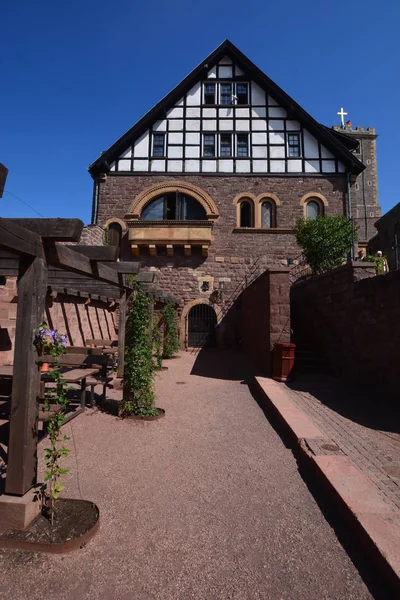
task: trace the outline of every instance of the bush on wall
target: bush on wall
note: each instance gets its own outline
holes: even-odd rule
[[[177,312],[174,306],[171,302],[168,302],[163,311],[164,331],[164,349],[163,354],[164,358],[172,358],[180,348],[179,340],[178,336],[177,319]]]
[[[133,415],[140,416],[153,416],[158,414],[155,405],[153,386],[154,369],[153,356],[153,344],[154,344],[151,313],[150,307],[151,301],[137,285],[132,301],[126,327],[124,378],[124,389],[121,416]]]
[[[321,216],[313,220],[304,218],[299,219],[296,226],[295,231],[297,243],[301,246],[305,261],[311,268],[313,274],[319,274],[330,270],[343,264],[353,244],[358,238],[356,228],[353,232],[353,224],[351,220],[344,216]]]

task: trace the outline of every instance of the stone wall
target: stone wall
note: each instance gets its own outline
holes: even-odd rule
[[[79,243],[81,245],[90,245],[88,246],[100,245],[100,246],[104,245],[104,232],[103,228],[97,225],[86,225],[83,229]]]
[[[109,174],[100,184],[98,214],[98,223],[103,226],[110,218],[123,220],[136,196],[153,185],[164,182],[177,181],[196,185],[209,194],[217,206],[220,215],[214,224],[208,258],[202,257],[200,248],[192,247],[192,256],[185,256],[182,248],[174,248],[174,256],[168,256],[165,248],[157,248],[157,256],[150,256],[148,249],[141,250],[139,257],[132,257],[127,231],[123,236],[121,260],[140,260],[142,271],[150,270],[155,272],[155,284],[178,297],[186,304],[198,298],[207,299],[223,285],[222,300],[217,300],[224,315],[230,310],[231,304],[230,298],[255,271],[260,274],[267,268],[287,266],[287,258],[297,258],[301,252],[295,241],[293,230],[298,218],[305,214],[300,201],[306,193],[321,193],[328,201],[327,214],[345,214],[347,186],[344,175],[317,177],[286,177],[191,175],[168,176],[153,174]],[[277,208],[277,229],[238,229],[236,208],[234,198],[245,193],[255,195],[274,193],[281,203]],[[210,283],[208,291],[200,290],[203,278],[209,278]]]
[[[311,345],[327,358],[335,373],[353,381],[372,386],[384,394],[397,394],[400,384],[399,351],[400,327],[400,272],[398,271],[375,277],[374,265],[353,263],[293,286],[291,292],[292,327],[297,338]]]
[[[52,301],[48,299],[44,318],[52,328],[58,329],[61,333],[66,333],[68,338],[68,345],[77,346],[85,346],[85,339],[109,339],[116,340],[118,336],[117,312],[108,309],[108,303],[92,300],[90,304],[85,304],[85,299],[63,294],[58,294],[56,299]],[[16,316],[17,312],[17,295],[16,278],[7,278],[6,284],[0,287],[0,365],[13,364]]]
[[[290,342],[290,291],[289,268],[281,269],[272,269],[264,273],[253,282],[243,293],[239,301],[241,310],[242,348],[265,375],[271,375],[273,363],[273,347],[276,342]]]

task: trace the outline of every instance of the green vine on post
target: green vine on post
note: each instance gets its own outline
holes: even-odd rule
[[[160,329],[160,322],[158,322],[153,325],[153,347],[155,355],[156,360],[155,367],[158,370],[160,370],[162,366],[163,351],[162,344],[162,335]]]
[[[126,328],[123,400],[120,415],[125,416],[133,415],[140,416],[154,416],[158,414],[155,404],[153,381],[155,366],[153,362],[153,340],[152,321],[150,307],[151,302],[137,283],[136,290],[132,301],[130,313],[127,320]]]
[[[164,349],[163,354],[164,358],[172,358],[180,348],[178,336],[177,323],[177,312],[174,306],[171,302],[168,302],[163,311],[164,329]]]
[[[64,487],[61,483],[61,477],[70,471],[61,467],[60,460],[68,456],[70,451],[63,443],[69,439],[66,435],[61,436],[61,428],[64,422],[66,409],[69,402],[67,396],[68,387],[62,375],[58,357],[66,353],[67,335],[59,334],[57,330],[50,330],[45,321],[39,326],[36,338],[36,344],[39,354],[47,354],[52,356],[55,364],[48,374],[54,382],[54,387],[46,388],[44,400],[44,410],[50,413],[46,426],[50,444],[45,450],[44,460],[45,464],[45,471],[44,484],[40,485],[38,495],[41,499],[53,526],[56,512],[56,503]],[[56,405],[56,411],[51,409]]]
[[[103,245],[106,246],[110,245],[110,238],[109,227],[105,227],[104,229],[103,240]]]

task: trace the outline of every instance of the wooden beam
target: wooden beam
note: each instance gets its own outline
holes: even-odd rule
[[[38,400],[40,381],[40,373],[38,363],[38,355],[34,342],[38,327],[43,318],[47,285],[47,268],[44,260],[36,257],[21,257],[18,284],[18,302],[17,311],[13,377],[7,474],[5,488],[7,494],[22,496],[36,483],[37,467],[37,434]]]
[[[109,265],[108,266],[114,269],[119,273],[124,274],[131,274],[135,275],[139,273],[140,269],[140,263],[138,262],[124,261],[118,261],[120,262],[116,262]]]
[[[116,246],[96,246],[76,245],[71,247],[71,249],[92,259],[104,262],[108,262],[110,261],[114,262],[118,260],[120,249]]]
[[[16,252],[18,255],[25,254],[41,258],[45,258],[41,237],[35,233],[24,228],[10,221],[12,220],[0,218],[0,247],[4,248],[8,251]]]
[[[118,272],[107,265],[102,263],[98,263],[85,256],[73,250],[69,247],[58,242],[52,242],[46,245],[46,255],[48,263],[54,266],[60,267],[79,274],[93,277],[100,280],[113,284],[120,285],[120,277]]]
[[[84,225],[80,219],[58,218],[39,218],[14,218],[9,220],[15,224],[25,228],[39,235],[43,238],[52,239],[59,241],[78,242],[80,239]]]
[[[154,279],[154,272],[142,272],[138,274],[137,279],[140,283],[153,283]]]
[[[128,290],[121,293],[120,300],[119,311],[118,334],[118,364],[117,377],[123,378],[124,372],[125,343],[126,322],[126,318],[127,304],[130,296],[132,292]]]

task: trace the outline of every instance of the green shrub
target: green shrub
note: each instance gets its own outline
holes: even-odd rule
[[[124,390],[121,414],[123,416],[135,415],[140,416],[151,416],[157,414],[153,389],[154,364],[153,359],[153,337],[150,306],[151,301],[138,286],[131,305],[130,313],[127,320],[125,350],[124,377]]]
[[[376,275],[380,275],[385,273],[385,263],[386,259],[384,256],[372,255],[368,255],[363,258],[363,262],[368,262],[375,263]]]
[[[177,323],[177,312],[174,306],[171,302],[168,302],[163,311],[164,331],[164,347],[163,354],[164,358],[172,358],[176,353],[180,347],[178,336]]]
[[[296,226],[295,231],[297,243],[301,246],[305,261],[311,268],[313,274],[319,274],[330,270],[343,264],[349,251],[352,246],[353,240],[353,225],[351,220],[344,216],[322,216],[313,220],[304,218],[299,219]],[[354,241],[357,241],[357,231],[354,229]]]

